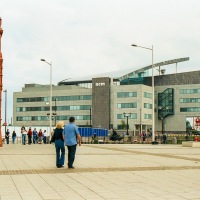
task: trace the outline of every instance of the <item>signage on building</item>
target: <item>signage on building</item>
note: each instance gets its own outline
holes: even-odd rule
[[[96,86],[105,86],[105,83],[103,82],[99,83],[95,83]]]

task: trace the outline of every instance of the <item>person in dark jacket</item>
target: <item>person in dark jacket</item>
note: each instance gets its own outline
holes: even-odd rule
[[[52,137],[51,143],[52,141],[53,143],[55,139],[56,156],[56,164],[57,168],[61,168],[64,167],[65,157],[65,151],[64,138],[63,131],[64,123],[63,121],[60,121],[56,124],[56,128]]]

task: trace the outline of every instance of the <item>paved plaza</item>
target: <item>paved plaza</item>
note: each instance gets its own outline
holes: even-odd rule
[[[53,144],[40,144],[31,145],[11,144],[7,145],[5,144],[0,150],[0,200],[43,200],[61,200],[65,199],[76,200],[168,200],[200,200],[200,148],[184,147],[177,145],[170,145],[130,144],[85,144],[77,148],[77,153],[75,163],[75,169],[70,169],[66,168],[57,169],[55,165],[55,148]]]

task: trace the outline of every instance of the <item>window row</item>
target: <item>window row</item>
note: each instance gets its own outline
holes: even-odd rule
[[[16,121],[49,121],[49,117],[47,116],[25,116],[21,117],[23,116],[18,116],[17,118],[16,116]],[[76,115],[74,116],[76,120],[90,120],[90,115]],[[66,116],[67,115],[63,116],[56,116],[56,120],[68,120],[70,116]]]
[[[181,94],[191,94],[200,93],[200,89],[180,89],[179,92]]]
[[[53,111],[57,110],[55,111],[71,110],[90,110],[91,106],[92,105],[80,105],[78,106],[55,106],[57,107],[53,106],[52,105],[52,109]],[[50,111],[50,107],[48,106],[44,106],[42,107],[17,107],[16,110],[17,112],[21,112],[36,111]]]
[[[184,108],[180,108],[180,112],[200,112],[200,107],[186,107]]]
[[[137,97],[137,92],[118,92],[117,94],[117,98],[121,98],[130,97]]]
[[[137,119],[137,113],[131,113],[129,117],[127,118],[131,119]],[[126,116],[125,118],[124,114],[117,114],[117,119],[126,119]],[[144,119],[152,119],[152,114],[144,114]]]
[[[133,103],[119,103],[117,104],[117,108],[137,108],[137,103],[135,102]]]
[[[78,95],[74,96],[60,96],[52,97],[52,101],[55,101],[56,98],[56,101],[67,101],[82,100],[92,100],[92,95]],[[29,98],[17,98],[17,102],[47,102],[49,101],[49,97],[33,97]]]
[[[200,98],[182,98],[178,100],[181,102],[179,103],[200,103]]]
[[[131,119],[137,119],[137,113],[131,113],[129,117]],[[125,114],[117,114],[117,119],[124,119],[127,118],[123,115]]]

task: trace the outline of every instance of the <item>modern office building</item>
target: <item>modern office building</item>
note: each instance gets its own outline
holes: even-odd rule
[[[113,72],[94,76],[69,79],[59,82],[58,85],[52,87],[52,124],[55,125],[58,120],[68,121],[69,116],[75,116],[77,125],[82,126],[88,126],[99,127],[108,129],[112,128],[120,130],[124,129],[127,130],[128,123],[128,130],[130,135],[138,135],[141,130],[146,131],[151,130],[152,124],[152,113],[154,112],[155,120],[155,132],[182,133],[186,132],[186,120],[194,119],[192,126],[199,127],[195,120],[200,118],[200,71],[169,74],[165,74],[165,70],[160,68],[165,65],[182,62],[190,58],[182,58],[154,64],[154,70],[158,68],[159,74],[154,77],[154,96],[155,102],[152,101],[152,88],[151,65],[149,66],[133,70]],[[50,109],[49,104],[49,85],[25,84],[22,90],[13,94],[13,126],[49,126],[49,113]],[[152,103],[154,103],[154,111],[152,109]]]

